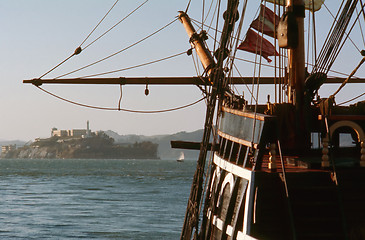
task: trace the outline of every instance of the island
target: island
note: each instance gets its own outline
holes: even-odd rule
[[[3,147],[1,155],[1,158],[8,158],[36,159],[40,158],[59,159],[158,159],[158,144],[148,141],[129,143],[115,143],[114,139],[110,137],[102,131],[92,132],[89,129],[89,123],[87,123],[87,129],[59,130],[53,127],[50,138],[38,138],[33,142],[18,148],[14,147]]]

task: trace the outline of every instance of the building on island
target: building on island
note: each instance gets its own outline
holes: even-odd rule
[[[6,145],[1,147],[1,153],[4,154],[8,153],[9,151],[16,150],[16,144],[12,144],[14,145]]]
[[[51,136],[54,137],[52,136],[63,137],[68,136],[68,130],[59,130],[56,128],[52,128],[52,131]]]
[[[56,128],[52,128],[51,135],[51,137],[55,137],[53,136],[60,137],[90,137],[91,135],[91,131],[89,125],[89,121],[87,121],[87,128],[85,129],[79,129],[63,130],[59,130]]]

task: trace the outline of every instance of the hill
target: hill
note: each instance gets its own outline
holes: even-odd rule
[[[119,148],[123,146],[133,146],[137,147],[136,143],[139,144],[145,142],[149,142],[154,144],[157,148],[157,154],[152,156],[162,159],[178,159],[182,151],[183,153],[184,151],[185,159],[197,160],[200,151],[193,150],[175,149],[171,149],[170,141],[185,141],[200,142],[202,138],[203,134],[203,129],[191,132],[182,131],[174,134],[156,135],[150,136],[130,134],[131,135],[120,135],[113,131],[109,130],[103,132],[108,136],[114,140],[113,144],[120,145]],[[16,144],[17,148],[21,148],[22,146],[27,145],[21,150],[23,150],[22,154],[18,152],[21,156],[26,155],[28,156],[33,154],[33,157],[40,157],[47,153],[51,154],[48,156],[56,156],[56,153],[54,153],[54,149],[48,148],[42,151],[38,148],[36,152],[34,149],[30,151],[32,145],[37,145],[36,141],[32,143],[30,142],[26,143],[21,141],[7,141],[3,140],[5,141],[0,141],[0,146],[11,145]],[[62,144],[59,144],[58,148],[62,148]],[[82,141],[80,139],[80,143],[75,145],[80,145]],[[65,152],[61,154],[69,155],[65,153]],[[133,156],[130,158],[134,158]]]
[[[180,155],[180,153],[184,151],[185,159],[197,160],[199,153],[199,151],[193,150],[176,149],[172,149],[170,145],[170,141],[174,141],[178,140],[183,141],[189,141],[200,142],[202,138],[203,134],[203,129],[191,132],[186,132],[184,131],[169,135],[168,134],[164,135],[156,135],[152,136],[136,135],[132,134],[128,135],[120,135],[112,130],[105,131],[105,134],[114,139],[116,143],[121,143],[119,144],[128,143],[141,142],[148,141],[153,143],[158,144],[158,156],[162,159],[177,159]]]
[[[18,148],[10,149],[1,153],[1,158],[21,158],[25,159],[30,158],[30,159],[47,158],[70,159],[75,158],[88,159],[92,158],[103,159],[157,159],[157,146],[159,145],[147,141],[137,142],[129,144],[115,144],[114,139],[104,134],[94,135],[86,138],[68,137],[62,137],[54,136],[50,138],[42,139],[38,139],[34,142]]]

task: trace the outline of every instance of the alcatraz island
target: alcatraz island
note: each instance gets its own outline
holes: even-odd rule
[[[130,143],[116,144],[113,138],[110,137],[102,131],[92,132],[89,127],[89,121],[87,121],[87,129],[60,130],[54,127],[51,131],[51,137],[42,139],[40,138],[35,139],[34,142],[30,143],[18,148],[13,145],[2,146],[1,158],[10,158],[35,159],[39,158],[60,159],[158,159],[157,152],[158,144],[147,141]]]

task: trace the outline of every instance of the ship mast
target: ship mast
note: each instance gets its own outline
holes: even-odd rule
[[[288,59],[289,81],[289,85],[290,89],[289,94],[289,102],[295,104],[298,108],[302,108],[303,102],[303,98],[305,78],[305,57],[304,34],[304,17],[305,11],[304,4],[304,0],[287,0],[287,8],[292,10],[295,15],[295,19],[297,23],[298,31],[297,42],[297,46],[294,48],[288,48]]]
[[[197,163],[197,168],[193,180],[183,227],[180,239],[183,240],[190,240],[194,235],[194,239],[198,239],[199,229],[199,224],[200,206],[203,195],[203,186],[205,162],[207,157],[207,153],[209,145],[210,137],[213,127],[213,121],[217,100],[217,99],[223,95],[228,81],[224,81],[225,75],[223,69],[224,62],[226,58],[226,49],[228,49],[232,32],[233,32],[235,23],[238,19],[238,0],[228,0],[227,5],[227,9],[224,16],[224,23],[219,48],[215,54],[217,61],[215,65],[209,51],[204,50],[204,33],[197,34],[191,24],[189,19],[185,13],[180,13],[179,17],[184,26],[187,33],[190,38],[190,42],[197,52],[205,69],[205,73],[209,73],[209,80],[212,85],[210,92],[207,95],[207,106],[205,123],[203,137],[201,144],[199,156]]]
[[[304,0],[287,0],[287,11],[292,11],[297,27],[297,32],[296,47],[289,47],[288,52],[288,70],[289,82],[288,101],[295,106],[295,118],[296,122],[295,131],[295,141],[296,149],[301,150],[305,150],[310,144],[310,138],[309,133],[307,127],[307,117],[306,111],[307,107],[304,102],[305,78],[306,73],[305,66],[305,55],[304,32],[304,23],[305,13]]]

